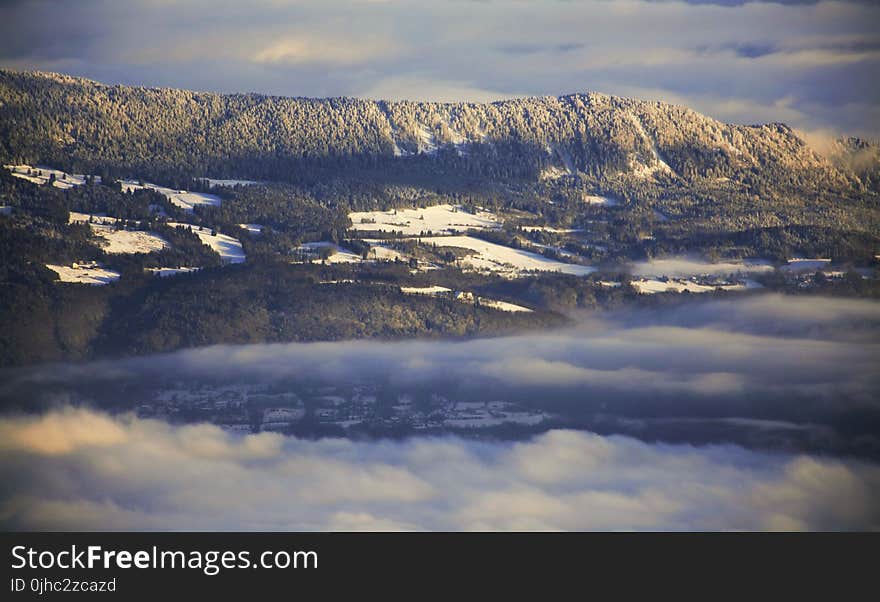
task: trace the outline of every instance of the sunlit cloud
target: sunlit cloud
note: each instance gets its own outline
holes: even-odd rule
[[[286,36],[271,43],[251,55],[251,60],[257,63],[286,64],[290,65],[305,64],[338,64],[349,65],[366,63],[392,54],[398,51],[393,42],[372,37],[359,40],[343,39],[329,39],[319,36],[303,35]]]
[[[70,529],[447,530],[651,529],[880,529],[880,444],[871,426],[878,418],[880,303],[865,300],[759,295],[655,309],[635,309],[587,316],[579,327],[565,331],[469,341],[366,341],[210,347],[142,358],[42,366],[5,372],[0,393],[8,408],[0,417],[0,480],[0,526],[9,529],[66,530]],[[623,432],[639,439],[555,428],[512,443],[448,436],[424,436],[401,440],[300,439],[275,433],[235,435],[209,424],[177,425],[65,403],[51,404],[40,413],[15,413],[8,400],[27,401],[19,410],[35,411],[32,390],[76,391],[81,383],[113,391],[137,389],[145,383],[215,382],[219,379],[237,383],[381,383],[405,392],[421,386],[444,395],[515,401],[591,419],[604,432]],[[681,444],[664,443],[670,430]],[[124,400],[112,399],[113,408],[125,407]]]
[[[65,430],[80,431],[97,423],[109,425],[120,435],[112,440],[78,440],[48,452],[46,446],[25,438],[6,443],[0,475],[8,485],[0,494],[0,524],[7,529],[65,530],[164,529],[360,530],[749,529],[880,529],[880,468],[858,462],[750,452],[740,448],[651,445],[620,437],[607,437],[571,431],[555,431],[518,444],[481,443],[454,438],[415,439],[403,442],[308,441],[267,434],[234,437],[213,426],[177,426],[125,416],[113,418],[92,412],[61,410],[39,418],[0,418],[4,433],[27,428],[43,429],[49,439],[61,436],[52,423],[61,424]]]

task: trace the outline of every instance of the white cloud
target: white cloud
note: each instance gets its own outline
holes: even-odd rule
[[[407,76],[392,76],[381,79],[367,87],[360,95],[364,97],[379,100],[405,100],[443,102],[489,102],[512,98],[521,95],[489,90],[460,81],[437,80],[428,78]]]
[[[610,313],[568,331],[462,342],[410,341],[396,343],[369,341],[204,348],[145,358],[37,367],[10,374],[0,389],[0,398],[30,400],[28,386],[73,392],[81,380],[87,390],[117,388],[119,381],[209,382],[220,374],[238,383],[345,382],[369,380],[403,388],[411,386],[519,401],[547,409],[564,402],[582,417],[601,413],[604,432],[630,432],[649,441],[664,440],[665,427],[672,427],[676,439],[700,446],[645,443],[622,437],[556,429],[519,443],[423,437],[402,441],[325,439],[310,441],[268,433],[235,437],[209,424],[179,425],[62,406],[40,415],[0,415],[0,480],[0,524],[15,529],[750,529],[880,529],[880,466],[833,456],[843,454],[877,458],[878,441],[870,426],[877,417],[880,304],[874,301],[764,295],[748,298],[690,303],[680,307]],[[732,445],[705,446],[705,441],[737,441],[759,450],[769,439],[776,450],[822,450],[825,455],[751,451]]]
[[[50,398],[54,391],[90,391],[118,386],[119,381],[146,382],[155,387],[171,387],[174,380],[279,383],[314,381],[341,384],[365,381],[383,383],[401,390],[429,387],[448,395],[491,395],[523,401],[526,395],[541,395],[544,400],[568,400],[568,412],[619,411],[632,418],[644,415],[678,418],[701,409],[699,415],[821,424],[851,410],[880,412],[876,392],[880,389],[878,333],[880,329],[880,305],[876,301],[770,295],[758,295],[727,300],[696,300],[683,306],[588,314],[580,326],[510,337],[461,341],[356,341],[207,347],[148,357],[26,368],[10,374],[0,388],[0,400],[9,405],[33,398]],[[200,448],[211,449],[213,440],[194,431],[188,435]]]
[[[56,422],[75,432],[96,423],[111,424],[123,435],[116,440],[66,442],[63,453],[47,453],[46,447],[21,438],[6,443],[0,474],[8,485],[0,496],[0,520],[7,529],[341,529],[345,530],[680,529],[880,529],[880,467],[857,462],[749,452],[740,448],[651,445],[620,437],[607,437],[571,431],[554,431],[522,443],[481,443],[453,438],[371,442],[334,440],[308,441],[270,436],[274,443],[266,448],[264,435],[232,436],[213,426],[182,427],[126,416],[115,418],[89,412],[63,410],[35,419],[5,417],[0,424],[5,433],[42,427],[50,437],[57,437]],[[190,444],[194,428],[213,442],[209,448]]]
[[[346,39],[308,34],[286,35],[270,43],[251,55],[251,60],[257,63],[296,65],[316,64],[358,65],[386,57],[398,51],[397,45],[390,41],[371,36],[358,39]]]

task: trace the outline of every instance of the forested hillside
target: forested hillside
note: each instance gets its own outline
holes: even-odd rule
[[[815,154],[785,125],[743,126],[723,124],[684,107],[592,94],[510,100],[491,104],[382,102],[346,98],[324,99],[285,98],[248,94],[225,95],[177,90],[108,86],[87,80],[45,73],[22,73],[0,70],[0,152],[4,161],[49,162],[74,172],[88,172],[111,165],[123,170],[179,170],[187,174],[278,179],[297,178],[287,170],[304,165],[335,166],[341,159],[365,166],[387,165],[386,159],[432,153],[442,168],[488,175],[535,175],[550,165],[606,179],[657,174],[670,179],[734,178],[756,183],[770,176],[803,185],[856,186],[852,171],[840,170]]]
[[[725,294],[759,288],[876,297],[880,247],[880,154],[876,145],[858,139],[839,140],[827,157],[819,155],[785,124],[730,126],[679,106],[589,93],[478,104],[294,98],[111,86],[56,74],[0,70],[0,313],[0,365],[165,350],[216,343],[408,336],[463,336],[561,324],[566,312],[631,303],[663,303],[691,293]],[[692,262],[691,273],[667,273],[663,258]],[[634,273],[634,262],[650,264],[646,273]]]

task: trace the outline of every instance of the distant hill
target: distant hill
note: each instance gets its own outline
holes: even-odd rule
[[[110,86],[88,80],[49,73],[2,70],[0,74],[0,155],[4,162],[47,163],[81,173],[108,165],[140,173],[173,170],[184,174],[277,179],[289,179],[305,167],[334,168],[345,164],[377,170],[401,170],[401,165],[480,177],[542,180],[581,175],[601,181],[625,181],[684,185],[707,179],[729,179],[751,185],[772,183],[806,188],[845,189],[864,187],[857,169],[843,161],[832,162],[818,155],[788,127],[782,124],[747,126],[725,124],[681,106],[615,97],[596,93],[517,99],[484,104],[371,101],[351,98],[308,99],[245,94],[217,94],[168,89]]]

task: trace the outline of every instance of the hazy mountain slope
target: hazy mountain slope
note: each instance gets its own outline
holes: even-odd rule
[[[826,152],[831,162],[841,170],[852,174],[868,189],[875,191],[880,191],[880,143],[852,137],[836,140]]]

